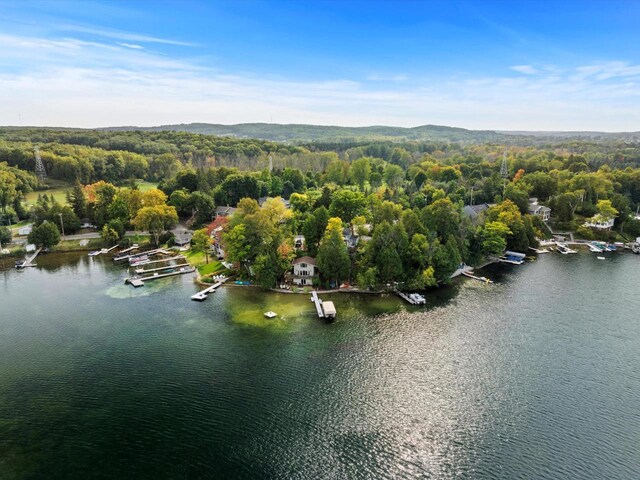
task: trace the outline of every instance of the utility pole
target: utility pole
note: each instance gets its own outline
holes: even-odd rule
[[[65,236],[64,229],[62,214],[63,213],[59,213],[61,225],[62,233],[63,240]]]
[[[504,197],[504,193],[505,193],[508,175],[507,153],[505,149],[503,156],[500,172],[500,174],[504,180],[503,187],[503,199]]]

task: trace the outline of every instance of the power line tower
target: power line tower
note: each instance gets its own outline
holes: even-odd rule
[[[508,172],[507,155],[507,151],[505,150],[503,157],[501,166],[500,170],[500,174],[504,180],[503,183],[503,196],[506,189],[507,179],[509,175]]]
[[[35,173],[38,179],[42,183],[44,183],[47,177],[45,168],[40,155],[38,147],[34,147],[35,159]]]

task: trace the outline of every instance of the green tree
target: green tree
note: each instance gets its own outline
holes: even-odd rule
[[[0,244],[6,244],[11,242],[12,238],[12,233],[10,228],[8,227],[0,227]]]
[[[116,244],[120,237],[117,231],[107,224],[102,227],[101,233],[101,237],[106,244],[111,245]]]
[[[191,243],[191,251],[198,253],[204,253],[205,255],[206,263],[209,263],[208,255],[212,243],[212,239],[208,233],[206,227],[195,231],[192,238]]]
[[[342,219],[334,217],[329,219],[328,224],[318,250],[317,261],[320,272],[320,276],[327,281],[336,285],[342,280],[347,278],[349,274],[350,262],[346,246],[343,239],[342,230]]]
[[[371,166],[370,161],[368,157],[362,157],[358,159],[353,161],[351,165],[350,174],[351,179],[353,183],[359,186],[360,190],[363,190],[365,185],[369,180],[371,173]]]
[[[482,250],[484,254],[489,254],[500,255],[505,249],[507,244],[506,237],[512,233],[504,223],[497,221],[492,222],[489,222],[482,226],[480,231]]]
[[[38,246],[49,248],[58,244],[60,240],[60,233],[56,225],[47,221],[34,228],[28,236],[28,241]]]
[[[344,189],[333,192],[332,199],[329,211],[333,217],[338,217],[348,223],[355,217],[362,214],[365,208],[366,201],[363,193]]]
[[[173,227],[178,221],[177,213],[174,207],[165,205],[157,205],[155,206],[149,206],[141,208],[132,222],[135,227],[141,230],[147,230],[153,236],[155,245],[159,244],[159,237],[164,231]]]

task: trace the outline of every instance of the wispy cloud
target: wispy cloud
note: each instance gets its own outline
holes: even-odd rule
[[[194,43],[173,39],[157,37],[135,33],[97,27],[72,24],[60,24],[55,26],[59,31],[66,32],[71,32],[88,34],[101,37],[134,42],[163,44],[170,45],[193,47],[198,45]]]
[[[0,124],[17,124],[20,115],[23,124],[91,127],[130,124],[143,126],[198,121],[225,123],[264,121],[353,125],[389,124],[409,126],[430,123],[474,128],[560,130],[576,129],[637,130],[640,123],[640,65],[622,62],[609,62],[561,69],[551,66],[519,65],[509,68],[524,74],[515,77],[507,72],[494,76],[443,77],[418,80],[399,74],[372,75],[360,81],[338,78],[316,81],[303,81],[296,78],[224,71],[187,59],[174,58],[151,51],[137,43],[81,40],[76,38],[37,38],[3,34],[0,40]]]
[[[119,41],[118,45],[128,48],[133,49],[144,49],[144,47],[140,45],[136,44],[126,43],[120,43]]]

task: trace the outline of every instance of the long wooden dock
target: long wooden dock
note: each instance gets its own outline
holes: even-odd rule
[[[26,259],[22,262],[17,262],[16,264],[16,268],[20,268],[18,269],[35,266],[33,262],[38,255],[41,251],[43,247],[39,247],[31,256],[24,258]]]
[[[178,268],[182,267],[189,266],[189,263],[183,263],[185,264],[171,265],[165,265],[165,266],[148,269],[141,268],[135,269],[135,273],[139,275],[165,270],[172,268]],[[148,263],[152,263],[154,262],[150,262]]]
[[[143,286],[144,282],[172,276],[181,275],[195,272],[195,267],[182,267],[177,270],[171,272],[163,273],[159,273],[155,272],[151,275],[140,277],[130,277],[125,279],[125,283],[130,284],[134,286]]]
[[[210,286],[191,296],[191,300],[198,301],[204,301],[210,293],[215,292],[217,288],[218,288],[227,280],[224,276],[220,281]]]
[[[324,318],[324,313],[322,309],[322,300],[318,297],[317,290],[316,292],[315,290],[311,292],[311,301],[313,301],[315,305],[317,312],[319,318]]]
[[[148,251],[140,252],[132,254],[118,255],[113,257],[113,262],[118,262],[124,260],[128,260],[133,257],[137,257],[143,255],[147,255],[162,254],[169,255],[172,253],[162,248],[150,250]]]
[[[163,259],[149,261],[144,264],[147,265],[175,260],[185,260],[185,258],[183,255],[180,255],[172,257]]]

